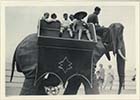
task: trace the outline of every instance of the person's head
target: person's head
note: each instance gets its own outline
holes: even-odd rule
[[[51,18],[54,19],[58,18],[57,17],[57,16],[54,12],[52,15],[51,13]]]
[[[66,21],[68,19],[68,15],[69,14],[65,13],[64,12],[63,17]]]
[[[100,71],[98,71],[97,70],[96,75],[99,75],[100,73]]]
[[[100,64],[99,67],[102,68],[103,68],[103,64]]]
[[[69,17],[69,18],[72,22],[74,19],[74,15],[71,14]]]
[[[100,7],[95,7],[94,9],[94,13],[97,15],[100,13],[101,9]]]
[[[108,68],[111,69],[112,67],[112,65],[108,65]]]
[[[49,18],[49,13],[47,12],[45,13],[44,14],[44,18],[47,19]]]

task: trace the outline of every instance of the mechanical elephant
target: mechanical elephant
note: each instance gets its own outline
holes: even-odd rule
[[[45,95],[44,88],[39,86],[40,85],[34,86],[35,75],[36,73],[36,69],[38,65],[38,47],[37,43],[38,37],[37,39],[37,34],[32,34],[28,36],[17,46],[13,58],[12,67],[11,80],[9,81],[12,81],[12,79],[14,72],[15,66],[15,64],[18,72],[22,72],[25,76],[25,80],[23,84],[23,87],[20,94],[23,95]],[[106,54],[109,59],[109,51],[113,51],[114,55],[117,54],[117,64],[119,79],[119,87],[118,94],[122,93],[121,92],[121,89],[124,84],[125,68],[125,47],[123,39],[123,25],[119,23],[114,23],[109,26],[110,32],[105,36],[109,36],[109,38],[110,42],[105,46],[100,37],[98,37],[98,41],[95,47],[93,55],[94,55],[93,60],[93,67],[96,67],[96,65],[100,58],[105,54]],[[67,87],[65,90],[64,94],[76,94],[80,86],[81,82],[82,81],[78,81],[70,80],[68,83]],[[94,79],[94,89],[89,87],[90,86],[85,85],[85,93],[88,94],[97,94],[99,93],[96,83],[96,76]],[[53,77],[54,76],[50,76],[48,79],[47,85],[53,84],[54,85],[54,86],[59,84],[58,79]],[[49,80],[53,80],[57,80],[53,83]],[[76,87],[71,87],[72,85],[73,83],[75,86]],[[41,84],[42,86],[45,84]]]

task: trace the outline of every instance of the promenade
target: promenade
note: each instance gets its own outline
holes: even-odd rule
[[[12,83],[10,83],[10,80],[11,70],[9,66],[11,65],[7,63],[6,65],[9,67],[6,67],[6,85],[5,83],[6,87],[6,96],[19,95],[24,79],[24,77],[22,73],[17,73],[19,72],[15,71]],[[133,73],[132,72],[134,71],[129,70],[127,72],[126,70],[125,85],[125,90],[122,90],[122,94],[136,94],[136,82],[135,82],[131,80],[132,78]],[[101,91],[100,90],[100,95],[115,94],[117,94],[119,82],[118,83],[118,78],[117,74],[115,74],[115,78],[112,89],[111,91],[108,86],[107,88],[106,86],[106,89]],[[82,83],[79,89],[78,94],[78,95],[82,95],[86,94],[84,92],[84,87]],[[59,94],[62,95],[64,91],[64,90],[62,87],[61,90]]]

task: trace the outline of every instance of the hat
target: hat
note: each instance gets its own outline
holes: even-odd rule
[[[85,18],[87,16],[87,12],[83,11],[80,11],[74,14],[74,18],[79,19],[79,16],[81,16],[81,19]]]

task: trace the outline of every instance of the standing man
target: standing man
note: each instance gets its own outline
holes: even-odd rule
[[[95,7],[94,12],[88,16],[87,23],[93,23],[95,25],[96,33],[96,34],[102,38],[103,42],[109,42],[105,39],[107,39],[106,34],[107,33],[109,33],[109,29],[103,26],[100,26],[98,18],[99,13],[100,15],[101,8],[97,7]]]
[[[100,26],[98,18],[99,13],[100,15],[101,8],[97,7],[95,7],[94,12],[88,16],[87,23],[93,23],[95,26],[96,34],[101,37],[103,43],[106,49],[108,48],[109,44],[111,40],[111,37],[109,28],[103,27],[105,26]],[[108,59],[109,60],[110,60],[110,56],[109,52],[107,52],[105,53]],[[105,50],[107,51],[109,50]]]
[[[99,65],[100,69],[99,68],[100,76],[100,80],[101,82],[99,87],[101,91],[102,90],[103,82],[104,84],[105,73],[105,69],[103,68],[103,64],[101,64]]]

